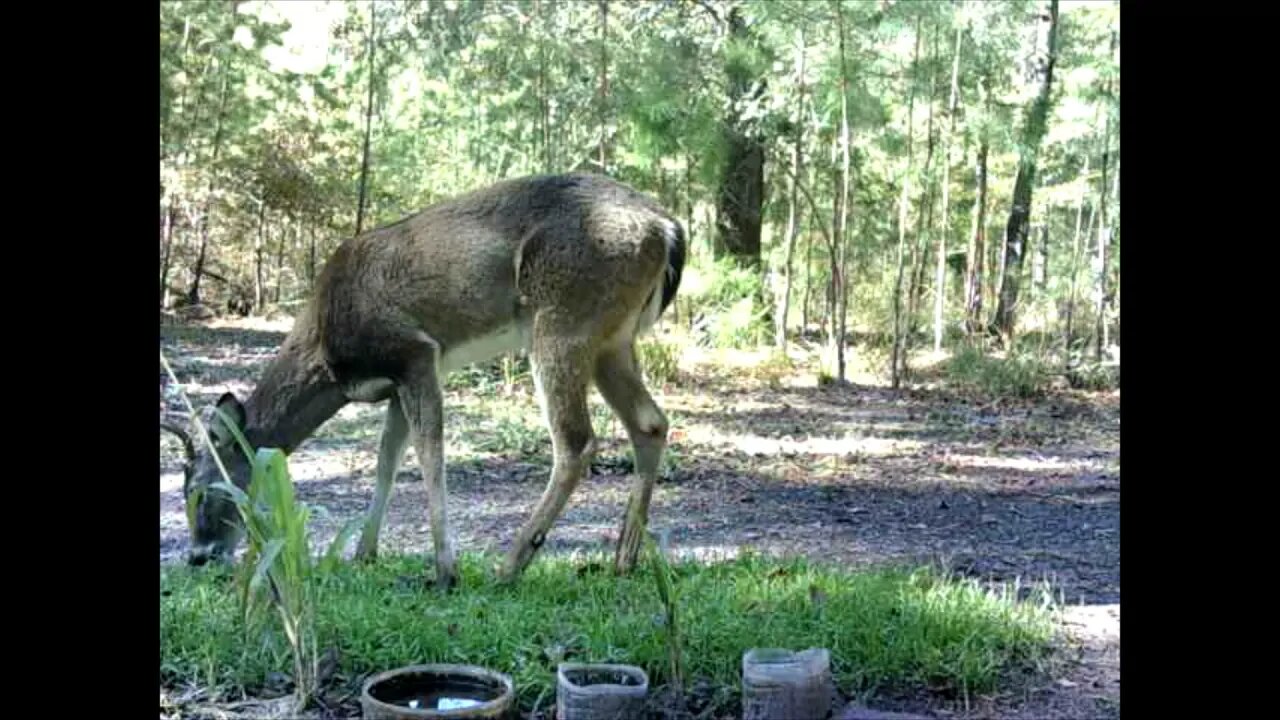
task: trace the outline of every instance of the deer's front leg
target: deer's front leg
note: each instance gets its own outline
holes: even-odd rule
[[[435,553],[436,569],[435,583],[439,589],[447,590],[457,585],[456,557],[452,535],[448,524],[446,479],[444,466],[442,396],[437,370],[438,361],[436,348],[433,343],[430,352],[414,363],[398,391],[402,408],[412,434],[427,490],[431,529]]]
[[[499,572],[499,581],[510,583],[520,576],[536,552],[545,541],[548,532],[588,468],[594,448],[594,439],[587,401],[590,368],[588,349],[571,342],[535,337],[534,350],[531,357],[536,388],[551,433],[553,449],[553,466],[548,483],[531,517],[519,532]]]
[[[356,559],[362,561],[373,560],[377,555],[379,532],[385,518],[389,496],[393,486],[395,476],[403,460],[408,440],[409,428],[398,395],[392,395],[389,401],[380,443],[376,474],[376,489],[356,553]]]

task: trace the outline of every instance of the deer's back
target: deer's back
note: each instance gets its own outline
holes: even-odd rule
[[[447,365],[466,364],[525,344],[530,314],[543,302],[590,308],[614,288],[644,285],[661,267],[643,224],[664,214],[647,197],[600,175],[543,176],[506,181],[430,207],[399,222],[376,229],[345,242],[330,258],[319,280],[313,311],[326,360],[344,382],[403,373],[406,354],[419,352],[423,333],[440,346]],[[536,270],[517,279],[520,262]]]

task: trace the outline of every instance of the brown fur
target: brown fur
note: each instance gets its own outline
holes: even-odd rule
[[[244,407],[229,396],[222,398],[254,447],[271,446],[290,452],[346,403],[388,401],[388,413],[380,444],[377,489],[357,555],[373,557],[393,478],[409,440],[414,442],[427,485],[438,580],[447,587],[456,581],[455,552],[447,525],[440,378],[451,369],[519,348],[529,349],[539,397],[553,441],[554,463],[547,489],[528,523],[521,529],[500,573],[508,581],[522,573],[587,468],[594,445],[586,398],[593,381],[629,432],[637,454],[637,475],[615,562],[621,571],[633,566],[646,523],[649,500],[666,440],[667,421],[639,379],[633,342],[665,309],[678,288],[685,250],[680,224],[649,198],[603,176],[576,174],[513,179],[433,206],[409,218],[349,240],[336,250],[317,280],[317,290]],[[234,537],[194,530],[193,555],[224,552]],[[222,528],[227,505],[206,501],[197,514],[202,528]],[[213,479],[211,461],[195,462],[197,486]],[[236,482],[247,481],[247,465],[238,463]],[[229,451],[224,427],[215,444]]]

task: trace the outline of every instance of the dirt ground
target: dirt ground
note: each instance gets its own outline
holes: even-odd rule
[[[746,547],[857,565],[927,562],[991,582],[1050,582],[1063,604],[1064,653],[1048,677],[1014,684],[1017,690],[964,703],[926,696],[872,699],[873,706],[936,717],[1088,720],[1119,717],[1120,490],[1118,393],[1061,393],[1033,402],[989,402],[925,383],[898,394],[866,377],[848,386],[820,386],[812,376],[756,378],[743,357],[705,364],[696,354],[681,359],[682,380],[653,391],[672,420],[672,462],[652,501],[651,528],[668,533],[673,550],[706,558],[728,557]],[[447,431],[449,514],[461,550],[505,549],[544,488],[549,441],[539,430],[536,404],[526,386],[506,398],[479,398],[476,391],[450,390],[445,401],[455,425]],[[318,531],[322,543],[349,517],[364,512],[371,498],[382,406],[351,405],[290,458],[300,498],[329,511]],[[162,348],[194,403],[206,404],[228,389],[244,398],[279,343],[288,324],[162,325]],[[597,426],[602,441],[593,473],[575,493],[541,551],[612,550],[628,489],[624,434],[601,410]],[[383,551],[430,551],[425,494],[411,449],[396,482],[382,539]],[[178,562],[187,548],[178,443],[161,433],[160,562]],[[502,404],[505,423],[482,423]],[[167,410],[182,410],[177,396],[165,395]]]

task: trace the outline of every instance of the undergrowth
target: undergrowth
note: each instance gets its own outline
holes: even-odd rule
[[[1052,629],[1047,603],[1021,602],[930,571],[850,571],[820,566],[803,560],[773,561],[750,555],[723,564],[672,563],[669,573],[680,597],[679,667],[687,680],[703,679],[724,690],[737,687],[742,653],[753,647],[827,647],[832,651],[835,676],[844,692],[858,692],[906,684],[967,693],[990,691],[1003,670],[1035,662],[1047,648]],[[384,557],[369,565],[336,565],[314,575],[317,644],[339,648],[343,671],[349,678],[417,662],[477,663],[513,675],[523,708],[554,691],[554,669],[561,660],[632,663],[644,667],[656,687],[670,682],[672,663],[663,602],[650,571],[616,578],[606,557],[569,559],[549,555],[534,563],[516,586],[499,586],[490,571],[495,558],[469,554],[460,560],[462,588],[444,597],[421,586],[427,570],[421,557]],[[224,573],[178,566],[161,570],[161,679],[167,684],[193,683],[252,693],[269,673],[290,670],[290,653],[277,633],[244,640],[234,582]]]
[[[1005,397],[1033,398],[1043,394],[1048,388],[1053,375],[1050,364],[1039,355],[1024,351],[1018,351],[1003,357],[989,355],[976,345],[966,344],[961,346],[945,364],[945,373],[949,380],[957,386],[992,396]]]

